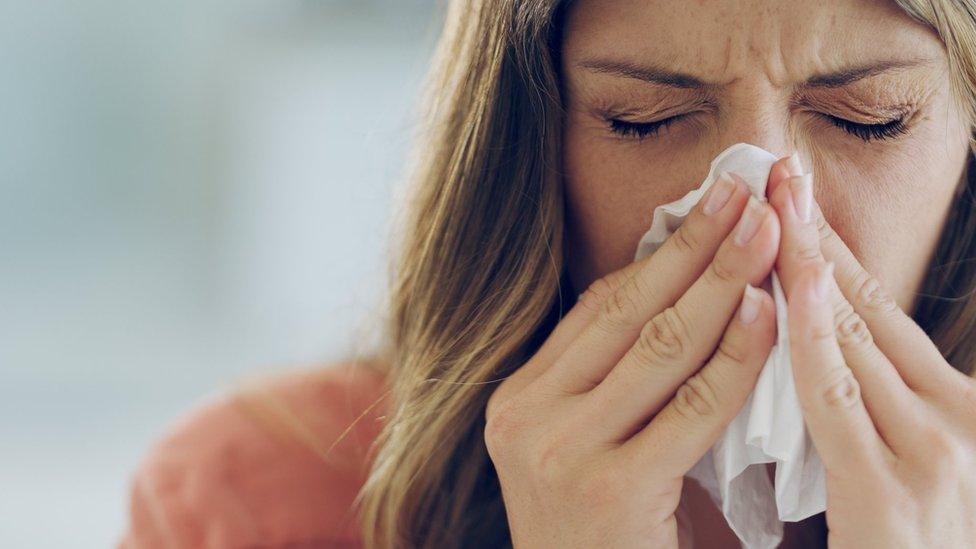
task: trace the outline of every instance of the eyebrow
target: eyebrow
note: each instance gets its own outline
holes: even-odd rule
[[[599,73],[610,74],[626,78],[634,79],[669,87],[684,89],[701,89],[716,88],[718,84],[706,82],[690,74],[673,71],[658,66],[636,64],[628,61],[607,59],[587,59],[576,64],[581,67]],[[894,59],[853,66],[829,73],[811,76],[801,86],[809,88],[832,88],[841,87],[862,79],[895,70],[913,67],[930,63],[932,59]]]

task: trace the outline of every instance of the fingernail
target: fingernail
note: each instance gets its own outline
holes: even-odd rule
[[[740,246],[744,246],[749,243],[756,234],[766,213],[760,202],[754,195],[750,195],[744,212],[736,227],[734,238],[734,242]]]
[[[821,302],[826,300],[827,295],[830,283],[833,278],[834,262],[829,260],[826,264],[821,266],[813,286],[813,295],[816,300]]]
[[[790,156],[787,161],[786,166],[790,176],[798,176],[804,173],[802,164],[800,160],[798,152],[794,151]]]
[[[812,198],[812,174],[805,174],[798,177],[792,177],[789,181],[794,207],[798,217],[803,223],[809,222],[810,218]]]
[[[759,313],[761,302],[761,293],[754,287],[747,283],[740,307],[739,312],[739,318],[743,324],[750,324],[755,321]]]
[[[727,203],[733,192],[735,184],[733,180],[728,172],[721,172],[713,185],[702,211],[707,215],[711,215],[718,211]]]

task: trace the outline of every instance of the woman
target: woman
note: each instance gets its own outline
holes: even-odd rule
[[[387,346],[371,359],[265,384],[260,391],[213,403],[182,422],[150,453],[134,480],[132,525],[123,546],[300,546],[455,547],[728,546],[736,540],[702,490],[682,478],[742,406],[772,345],[775,328],[771,297],[756,286],[776,267],[788,297],[793,370],[808,429],[828,473],[827,513],[787,527],[783,546],[963,547],[976,531],[976,406],[973,272],[976,243],[969,167],[976,96],[976,8],[968,0],[680,2],[636,1],[483,0],[451,3],[429,83],[428,132],[422,135],[390,303]],[[750,142],[783,156],[770,171],[766,202],[750,200],[741,179],[715,186],[659,252],[635,264],[630,259],[656,205],[674,200],[699,184],[712,157],[733,142]]]

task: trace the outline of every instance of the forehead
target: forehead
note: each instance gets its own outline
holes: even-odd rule
[[[914,20],[890,1],[872,0],[576,0],[567,15],[563,46],[563,59],[570,68],[583,59],[608,58],[644,61],[685,71],[715,82],[730,82],[754,71],[762,71],[775,84],[800,80],[812,73],[832,70],[858,62],[883,60],[898,56],[944,58],[943,44],[934,31]]]

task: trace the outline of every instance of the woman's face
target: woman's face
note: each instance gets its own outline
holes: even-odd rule
[[[569,113],[565,122],[563,159],[568,211],[569,267],[576,289],[630,262],[655,206],[675,200],[701,184],[712,157],[735,142],[749,142],[782,157],[797,149],[814,176],[814,193],[831,225],[866,267],[907,311],[921,282],[964,168],[969,127],[951,94],[946,55],[938,35],[916,23],[890,2],[853,0],[827,2],[756,0],[731,3],[651,0],[578,1],[567,15],[562,58],[564,100]],[[655,130],[652,123],[669,119]]]

